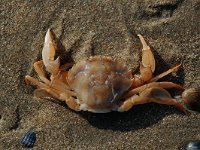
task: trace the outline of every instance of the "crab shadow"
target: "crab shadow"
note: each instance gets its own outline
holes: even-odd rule
[[[172,106],[163,105],[152,103],[149,104],[139,105],[135,106],[130,110],[126,112],[120,113],[121,112],[100,113],[95,113],[85,112],[77,113],[81,116],[87,120],[91,125],[100,129],[107,129],[121,131],[132,131],[149,127],[157,123],[165,117],[165,116],[176,113],[176,114],[185,115],[176,108]],[[184,71],[181,67],[176,73],[176,77],[170,74],[158,81],[169,81],[180,84],[183,84],[185,75]],[[156,64],[161,64],[156,66],[156,70],[154,74],[157,75],[169,69],[170,69],[170,67],[161,57],[156,51],[153,51],[154,55],[156,59]],[[171,93],[172,97],[180,92],[173,88],[168,91]]]
[[[121,113],[119,112],[113,112],[102,114],[98,113],[84,112],[79,113],[82,117],[86,119],[91,125],[100,129],[112,130],[117,131],[134,131],[139,129],[143,129],[149,127],[163,119],[166,116],[174,113],[181,114],[183,114],[177,110],[176,109],[169,106],[166,106],[152,103],[152,104],[139,105],[126,112]]]

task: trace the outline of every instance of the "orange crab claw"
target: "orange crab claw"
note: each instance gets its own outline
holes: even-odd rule
[[[53,37],[51,32],[49,28],[47,32],[48,33],[46,33],[44,45],[42,52],[42,56],[43,62],[46,68],[46,70],[52,74],[57,74],[57,73],[59,69],[60,63],[60,61],[59,56],[55,61],[54,58],[56,50],[55,43],[53,40]]]

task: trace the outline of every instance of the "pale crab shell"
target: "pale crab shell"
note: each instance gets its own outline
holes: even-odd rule
[[[132,83],[131,78],[132,80],[132,74],[127,68],[127,67],[115,60],[109,57],[101,56],[95,56],[88,59],[89,60],[84,60],[79,62],[70,69],[68,73],[68,82],[72,90],[77,93],[77,98],[76,100],[79,105],[80,103],[80,110],[88,110],[94,112],[108,112],[114,110],[118,108],[121,102],[122,95],[129,89]]]

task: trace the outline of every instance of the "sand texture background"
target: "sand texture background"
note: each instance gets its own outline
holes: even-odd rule
[[[93,55],[106,55],[118,59],[126,64],[133,72],[139,67],[140,51],[140,43],[137,36],[139,33],[143,35],[152,47],[156,60],[156,74],[160,73],[182,62],[183,66],[177,73],[167,76],[163,80],[171,81],[182,84],[186,87],[197,87],[200,83],[200,49],[199,45],[200,41],[200,4],[199,0],[125,0],[121,1],[105,0],[101,1],[97,0],[92,1],[90,0],[62,0],[58,1],[54,0],[45,1],[41,0],[1,0],[0,3],[0,47],[0,78],[0,150],[12,150],[23,149],[19,143],[21,137],[30,127],[34,128],[37,134],[37,140],[33,149],[37,150],[46,149],[52,149],[56,150],[67,149],[91,149],[121,149],[152,150],[150,149],[175,150],[184,141],[194,139],[200,139],[200,114],[195,112],[187,116],[174,107],[155,104],[147,104],[135,107],[129,111],[124,113],[113,112],[106,114],[96,114],[85,112],[75,112],[71,110],[63,103],[57,103],[47,100],[43,100],[33,97],[34,86],[29,86],[24,83],[24,75],[35,75],[33,68],[33,62],[41,59],[41,52],[44,40],[44,36],[48,28],[52,28],[58,39],[59,48],[67,52],[69,56],[63,57],[62,62],[75,62]],[[169,90],[173,94],[177,94],[177,91]]]

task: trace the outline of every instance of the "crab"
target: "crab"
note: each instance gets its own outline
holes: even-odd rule
[[[159,79],[177,70],[182,65],[180,64],[156,76],[152,76],[155,70],[155,60],[151,49],[144,39],[142,35],[138,35],[142,45],[142,59],[140,63],[140,74],[136,75],[131,72],[126,66],[118,61],[107,56],[94,56],[76,63],[72,66],[68,63],[60,66],[60,57],[54,58],[57,49],[52,32],[49,28],[45,37],[44,46],[42,52],[42,60],[38,61],[34,63],[34,68],[39,77],[40,81],[28,75],[25,76],[26,84],[31,83],[39,87],[34,91],[34,95],[39,98],[52,97],[65,102],[68,106],[70,108],[76,111],[88,111],[96,113],[106,113],[112,111],[124,112],[129,110],[135,105],[153,102],[161,104],[171,105],[175,106],[185,113],[187,113],[186,109],[183,105],[170,95],[166,88],[175,88],[181,91],[185,90],[182,86],[172,82],[158,82]],[[47,72],[51,74],[49,80],[45,75],[45,71],[41,68],[45,67]]]

